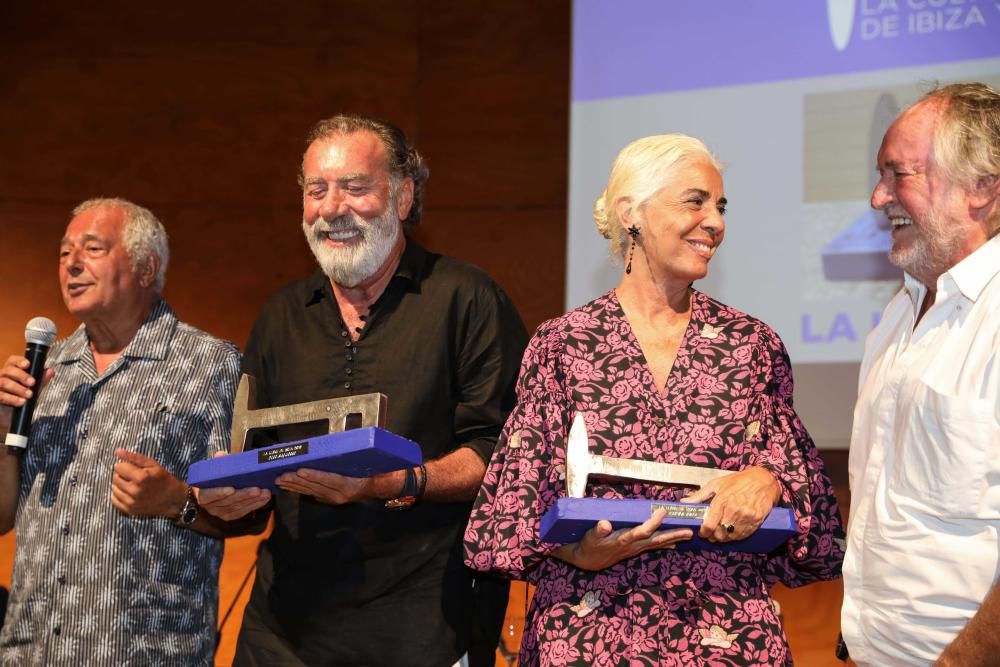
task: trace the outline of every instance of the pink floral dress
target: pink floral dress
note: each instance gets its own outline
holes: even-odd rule
[[[833,489],[815,446],[792,408],[792,376],[786,350],[775,332],[764,323],[692,290],[692,316],[663,393],[654,386],[652,375],[614,292],[539,327],[525,354],[518,384],[518,405],[508,419],[475,504],[465,536],[466,563],[475,570],[498,572],[537,585],[521,645],[519,665],[792,665],[792,659],[769,592],[777,581],[792,587],[839,576],[843,554],[843,528]],[[799,533],[771,554],[668,550],[647,552],[598,572],[583,571],[548,555],[557,546],[538,541],[540,518],[565,491],[565,441],[575,412],[584,413],[593,454],[735,470],[758,465],[770,470],[781,483],[783,505],[794,509]],[[678,500],[689,489],[645,483],[591,479],[587,497]]]

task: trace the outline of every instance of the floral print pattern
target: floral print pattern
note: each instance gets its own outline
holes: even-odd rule
[[[518,665],[792,665],[792,659],[769,591],[778,581],[792,587],[839,576],[843,553],[843,529],[832,486],[815,447],[792,407],[792,379],[788,356],[778,336],[765,324],[692,289],[692,316],[663,393],[655,387],[651,372],[613,291],[589,304],[540,326],[525,353],[518,385],[518,405],[509,418],[483,482],[466,531],[466,561],[473,569],[498,572],[533,583],[537,587],[526,622]],[[780,481],[783,505],[793,508],[799,532],[787,543],[770,554],[672,550],[646,552],[598,572],[583,571],[547,554],[558,546],[537,540],[540,518],[565,492],[565,443],[573,416],[579,411],[585,416],[592,453],[733,470],[762,465]],[[642,498],[675,501],[687,494],[686,488],[634,481],[591,478],[586,496],[602,498]]]

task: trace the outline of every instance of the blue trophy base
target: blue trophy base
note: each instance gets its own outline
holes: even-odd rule
[[[697,536],[708,505],[692,504],[640,499],[609,499],[561,497],[543,516],[540,527],[540,541],[558,544],[577,542],[600,520],[609,520],[615,530],[633,527],[647,521],[655,510],[662,507],[667,510],[667,516],[658,530],[690,528],[695,533],[692,539],[676,543],[677,550],[709,550],[731,552],[748,552],[767,553],[780,546],[796,533],[796,523],[791,509],[779,507],[773,509],[755,533],[744,540],[715,544]]]
[[[201,488],[228,487],[240,488],[257,487],[275,490],[274,480],[283,473],[303,468],[332,472],[351,477],[364,477],[420,465],[422,461],[422,451],[417,443],[377,427],[365,427],[266,447],[217,458],[196,462],[189,467],[188,484]]]

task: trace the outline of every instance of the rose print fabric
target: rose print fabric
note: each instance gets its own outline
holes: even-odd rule
[[[537,585],[521,646],[519,665],[792,665],[792,658],[768,591],[778,582],[794,587],[839,576],[843,553],[843,528],[833,489],[815,446],[792,408],[792,379],[788,356],[777,334],[763,323],[692,289],[692,317],[663,392],[659,391],[614,292],[539,327],[525,354],[518,384],[518,405],[509,418],[488,469],[466,531],[466,563],[476,570],[499,572]],[[565,491],[565,440],[575,412],[584,413],[593,454],[735,470],[761,465],[775,476],[782,489],[782,504],[794,510],[799,533],[771,554],[662,550],[645,553],[598,572],[580,570],[547,554],[559,545],[538,542],[540,517]],[[587,497],[680,500],[689,489],[641,482],[590,479]]]

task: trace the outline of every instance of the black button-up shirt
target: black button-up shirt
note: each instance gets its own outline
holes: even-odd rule
[[[373,305],[356,342],[348,334],[327,277],[319,272],[280,291],[270,299],[254,327],[244,359],[244,371],[256,377],[258,408],[375,392],[388,395],[388,430],[419,442],[426,462],[465,446],[473,448],[487,463],[513,401],[513,387],[527,334],[507,295],[483,271],[448,257],[431,254],[409,239],[400,264],[381,297]],[[297,494],[282,493],[276,498],[275,530],[262,549],[257,579],[240,640],[248,648],[263,636],[270,650],[292,646],[297,658],[309,664],[452,664],[468,647],[469,627],[474,608],[471,573],[462,565],[460,543],[472,503],[421,503],[402,513],[386,510],[381,500],[334,507]],[[323,423],[317,427],[284,427],[273,435],[281,442],[323,433]]]

